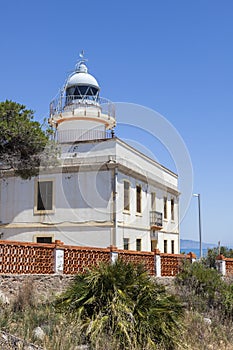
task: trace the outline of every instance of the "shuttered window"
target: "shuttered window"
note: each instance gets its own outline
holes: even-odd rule
[[[171,220],[174,220],[174,199],[171,199]]]
[[[130,183],[128,181],[124,181],[124,210],[130,211]]]
[[[164,240],[164,253],[167,253],[167,240]]]
[[[174,240],[171,240],[171,253],[174,254]]]
[[[137,213],[141,213],[141,186],[137,185],[136,188],[136,209]]]
[[[137,251],[141,251],[141,239],[136,239],[136,249]]]
[[[53,208],[53,181],[38,181],[37,186],[38,186],[37,191],[37,210],[40,211],[52,210]]]
[[[167,219],[167,197],[164,197],[164,219]]]
[[[124,238],[123,240],[124,246],[124,250],[129,250],[129,238]]]

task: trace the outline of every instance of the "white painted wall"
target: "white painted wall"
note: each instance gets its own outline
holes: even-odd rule
[[[55,192],[55,210],[54,214],[44,215],[34,215],[35,185],[35,179],[27,180],[23,180],[18,177],[11,177],[1,182],[1,221],[4,223],[38,223],[45,222],[53,223],[74,222],[80,223],[92,221],[95,222],[106,222],[111,220],[111,173],[107,171],[91,171],[87,172],[70,173],[68,174],[64,173],[48,175],[40,175],[38,179],[54,180]]]
[[[163,167],[158,163],[134,149],[130,146],[120,140],[116,144],[116,155],[117,159],[121,164],[125,164],[133,170],[137,171],[148,178],[147,180],[152,179],[156,181],[162,185],[169,186],[177,190],[177,176],[173,173],[167,169]]]
[[[137,179],[129,175],[118,172],[117,201],[117,211],[118,235],[117,246],[123,246],[123,237],[126,237],[130,239],[130,246],[134,247],[136,238],[141,238],[143,246],[147,252],[151,250],[151,240],[150,235],[151,231],[150,226],[151,197],[152,192],[156,193],[156,211],[163,213],[164,197],[165,195],[167,198],[167,220],[163,220],[163,230],[155,232],[159,251],[163,252],[164,243],[163,245],[164,238],[168,240],[168,252],[171,252],[170,248],[171,246],[170,240],[175,240],[175,253],[179,253],[179,239],[178,198],[174,194],[170,194],[166,191]],[[124,211],[124,180],[129,181],[130,185],[130,211]],[[139,215],[136,211],[136,185],[140,185],[142,189],[142,213]],[[171,198],[175,199],[174,216],[174,221],[171,220]]]
[[[55,208],[54,213],[48,215],[34,214],[35,190],[35,179],[25,180],[13,176],[1,180],[0,220],[5,224],[10,224],[10,228],[0,227],[5,239],[29,241],[33,241],[36,234],[53,234],[55,239],[60,239],[66,244],[106,247],[112,244],[113,209],[112,196],[112,171],[107,164],[114,164],[123,165],[124,172],[117,170],[116,207],[116,220],[117,224],[116,243],[119,248],[123,248],[123,238],[127,236],[130,240],[130,249],[136,249],[136,238],[142,238],[142,250],[151,251],[150,213],[151,209],[151,192],[156,192],[156,211],[163,212],[163,199],[165,195],[168,199],[167,205],[168,218],[163,223],[163,230],[156,232],[159,249],[163,252],[163,240],[168,239],[168,253],[171,239],[175,240],[175,252],[178,253],[179,243],[177,176],[118,139],[111,139],[100,142],[82,142],[72,145],[65,145],[65,151],[62,156],[62,162],[63,166],[70,166],[65,164],[68,158],[72,161],[68,164],[75,166],[87,164],[92,166],[87,169],[82,168],[68,173],[62,172],[62,167],[59,173],[40,175],[40,179],[54,180],[55,192],[54,204]],[[124,190],[123,183],[124,179],[130,181],[130,212],[123,212]],[[136,213],[136,185],[140,185],[142,189],[142,214]],[[175,216],[173,222],[171,218],[171,198],[175,199]],[[146,175],[146,180],[142,180],[142,175]]]
[[[58,125],[57,130],[57,138],[58,142],[62,143],[67,142],[73,142],[77,141],[98,139],[105,138],[105,131],[106,129],[104,124],[89,120],[74,120],[72,121],[67,121],[62,123]]]
[[[22,228],[0,229],[5,235],[1,238],[5,240],[21,241],[32,242],[36,242],[36,237],[42,236],[43,237],[52,237],[52,241],[59,240],[63,242],[67,245],[85,246],[100,247],[109,247],[111,243],[111,227],[106,227],[89,226],[85,227],[75,226],[70,227],[60,226],[55,227],[51,226],[52,227],[28,228],[26,227]]]

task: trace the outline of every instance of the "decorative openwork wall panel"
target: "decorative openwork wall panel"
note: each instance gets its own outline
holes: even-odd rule
[[[168,254],[162,253],[160,254],[161,258],[161,276],[175,276],[179,272],[180,264],[181,264],[183,260],[187,258],[186,255],[178,254]]]
[[[88,268],[96,266],[101,262],[109,263],[117,258],[127,262],[142,263],[151,275],[164,276],[174,276],[178,273],[181,262],[185,259],[191,260],[191,262],[195,260],[195,256],[192,252],[186,255],[178,254],[168,254],[160,253],[158,249],[153,252],[144,252],[124,250],[120,250],[115,247],[102,248],[71,246],[64,245],[63,242],[57,240],[52,244],[47,244],[29,243],[9,241],[0,241],[0,274],[52,274],[56,273],[61,274],[74,274],[83,272]],[[226,259],[222,257],[224,265],[226,262],[226,274],[233,274],[233,259]],[[155,272],[155,265],[157,270]]]
[[[126,262],[139,263],[144,264],[145,267],[151,275],[154,275],[155,273],[154,254],[153,252],[145,252],[125,251],[118,251],[119,257],[122,260]]]
[[[225,258],[226,266],[226,275],[230,276],[229,275],[233,276],[233,259],[229,258]]]
[[[45,245],[25,243],[14,242],[0,243],[0,273],[9,274],[50,274],[54,273],[54,247]]]
[[[76,246],[70,247],[64,246],[64,274],[75,274],[80,272],[84,272],[86,268],[97,266],[100,262],[110,262],[110,250],[108,249],[88,248],[78,247],[74,247]]]

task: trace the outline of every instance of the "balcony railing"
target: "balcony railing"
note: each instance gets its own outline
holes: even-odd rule
[[[157,229],[162,229],[163,225],[163,214],[160,212],[154,211],[150,211],[150,225],[153,229],[153,227]]]
[[[54,99],[50,104],[50,117],[53,117],[63,112],[71,111],[72,113],[76,109],[80,109],[86,111],[86,112],[93,107],[101,113],[106,115],[110,118],[115,119],[115,105],[110,101],[106,99],[101,97],[91,96],[81,96],[73,95],[75,96],[68,95],[70,96],[64,96],[60,95]]]

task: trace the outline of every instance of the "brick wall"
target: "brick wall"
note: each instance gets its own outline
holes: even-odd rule
[[[160,276],[174,276],[178,273],[180,264],[183,259],[193,259],[194,255],[170,254],[162,254],[157,250],[153,252],[143,252],[124,250],[120,250],[115,247],[101,248],[73,246],[66,246],[60,241],[50,244],[29,243],[10,241],[0,241],[0,274],[53,274],[57,273],[69,275],[84,272],[86,268],[96,266],[101,262],[111,262],[118,258],[126,262],[143,263],[150,274]],[[157,263],[159,258],[159,264]]]
[[[162,253],[160,254],[161,260],[161,276],[174,276],[178,274],[180,267],[183,261],[187,258],[186,255],[182,254],[168,254]]]
[[[50,245],[31,243],[27,243],[11,241],[0,241],[0,274],[54,274],[54,245]]]
[[[85,269],[93,266],[97,266],[101,262],[110,262],[110,248],[104,249],[94,248],[90,247],[68,246],[64,246],[64,271],[63,269],[64,274],[74,274],[85,271]]]
[[[154,276],[155,272],[154,253],[155,252],[146,252],[132,251],[128,251],[116,250],[117,253],[118,251],[118,258],[126,262],[140,263],[144,264],[144,265],[149,273]]]
[[[233,276],[233,258],[225,258],[222,254],[218,256],[217,255],[216,262],[216,266],[219,272],[223,275],[229,276]]]
[[[233,276],[233,259],[231,258],[225,258],[226,266],[226,275],[229,276]]]
[[[154,253],[158,261],[158,257],[159,259],[159,270],[161,271],[156,271],[156,275],[159,276],[159,275],[163,277],[175,276],[177,275],[184,260],[189,260],[191,263],[196,260],[196,256],[195,254],[191,252],[187,254],[174,254],[160,253],[160,251],[156,249]],[[156,265],[158,269],[158,265],[156,264]]]

